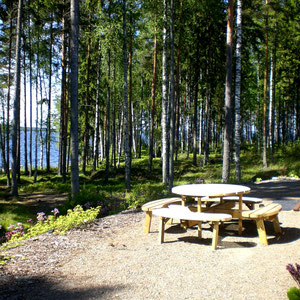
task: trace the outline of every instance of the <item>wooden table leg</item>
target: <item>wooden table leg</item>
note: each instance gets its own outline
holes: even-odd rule
[[[201,239],[202,237],[202,222],[199,222],[198,225],[198,238]]]
[[[239,212],[238,227],[238,234],[241,235],[242,235],[243,226],[242,223],[242,194],[239,194],[239,199],[238,208]]]
[[[146,213],[145,220],[144,229],[144,233],[149,233],[150,231],[151,222],[152,216],[152,211],[147,211]]]
[[[160,216],[159,232],[159,242],[162,243],[164,242],[164,238],[165,224],[165,218],[161,217]]]
[[[213,222],[214,225],[213,230],[212,246],[212,249],[215,250],[217,246],[218,242],[219,226],[219,222]]]
[[[195,198],[197,201],[197,212],[199,212],[200,214],[201,210],[201,197],[197,197]]]

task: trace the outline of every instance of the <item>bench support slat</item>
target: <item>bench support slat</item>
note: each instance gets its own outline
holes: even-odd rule
[[[267,237],[265,227],[263,218],[258,218],[257,220],[256,218],[257,229],[260,241],[263,245],[268,245]]]

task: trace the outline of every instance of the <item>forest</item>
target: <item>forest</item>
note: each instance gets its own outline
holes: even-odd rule
[[[184,172],[210,170],[217,166],[219,171],[213,180],[225,182],[240,182],[250,179],[245,177],[247,165],[258,164],[260,170],[267,170],[279,153],[288,153],[295,158],[299,153],[300,123],[299,77],[300,69],[300,13],[299,2],[295,0],[227,0],[161,0],[69,0],[2,0],[0,4],[0,133],[1,165],[7,186],[13,196],[18,196],[22,184],[30,182],[34,191],[42,175],[50,182],[50,174],[59,184],[69,183],[61,189],[69,192],[74,196],[84,189],[88,179],[102,179],[97,191],[121,175],[121,190],[131,192],[133,185],[132,176],[141,176],[146,180],[151,175],[169,191]],[[58,132],[58,166],[50,166],[52,131]],[[20,151],[20,130],[25,131],[24,152]],[[300,176],[300,165],[291,164],[294,176]],[[243,156],[254,159],[243,166]],[[38,161],[38,157],[46,157],[46,165]],[[284,168],[289,162],[283,161],[279,168]],[[20,165],[20,157],[24,158],[24,165]]]

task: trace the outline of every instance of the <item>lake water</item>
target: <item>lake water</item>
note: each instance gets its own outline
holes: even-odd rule
[[[57,132],[52,132],[51,134],[50,153],[50,163],[51,167],[57,167],[58,165],[59,151],[58,147],[59,133]],[[25,161],[25,151],[24,153],[25,145],[25,131],[21,129],[21,150],[20,148],[21,154],[21,159],[20,161],[21,167],[24,167]],[[32,163],[34,169],[35,163],[35,138],[36,132],[34,129],[32,132]],[[43,134],[43,166],[45,169],[46,165],[46,132],[44,129]],[[41,147],[42,147],[40,139],[40,133],[39,131],[37,132],[38,136],[38,146],[37,144],[38,167],[40,167],[40,161]],[[30,130],[27,130],[27,155],[28,165],[29,167],[29,162],[30,140]],[[2,162],[1,155],[0,156],[0,166],[2,166]],[[11,166],[11,160],[10,162],[10,168]]]

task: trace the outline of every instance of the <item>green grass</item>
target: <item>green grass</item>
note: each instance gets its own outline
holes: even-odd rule
[[[139,159],[132,159],[131,182],[132,189],[130,193],[125,193],[125,167],[123,161],[118,169],[111,169],[110,176],[108,184],[105,184],[105,163],[101,164],[99,169],[95,173],[89,168],[87,172],[88,176],[80,175],[80,186],[81,192],[77,197],[73,199],[69,197],[65,204],[65,207],[60,209],[64,212],[78,204],[82,205],[87,202],[91,202],[94,206],[101,202],[101,206],[111,213],[117,212],[128,207],[139,206],[148,201],[157,198],[165,197],[170,195],[167,187],[162,184],[161,165],[161,160],[156,157],[153,161],[153,170],[150,174],[148,171],[148,157],[144,151],[144,155]],[[266,169],[262,170],[261,154],[257,150],[256,146],[250,145],[244,146],[241,155],[242,178],[241,183],[254,182],[257,178],[268,179],[274,176],[279,176],[284,173],[288,176],[296,176],[300,177],[300,142],[296,142],[292,144],[282,147],[275,152],[272,158],[267,159],[271,165]],[[178,160],[174,162],[174,185],[191,183],[195,183],[197,179],[204,178],[206,183],[221,182],[222,170],[222,157],[220,153],[212,153],[209,157],[209,162],[206,166],[202,166],[202,156],[197,157],[197,167],[192,164],[192,154],[187,159],[185,154],[178,154]],[[39,171],[37,183],[33,183],[33,177],[21,176],[21,183],[19,187],[20,194],[30,194],[40,192],[50,192],[61,193],[70,192],[70,178],[68,174],[66,183],[62,183],[62,177],[57,175],[57,170],[52,170],[49,174],[44,171]],[[2,186],[0,190],[0,223],[5,229],[11,224],[19,222],[26,222],[27,218],[32,218],[32,213],[27,209],[22,206],[14,204],[12,199],[8,195],[9,190],[5,188],[6,182],[6,177],[0,174],[0,182]],[[234,178],[234,166],[232,163],[230,181],[232,183],[237,183]]]
[[[3,227],[0,231],[0,236],[4,234],[4,233],[11,224],[23,223],[24,228],[28,228],[30,226],[27,222],[28,219],[33,218],[35,217],[31,211],[27,208],[22,205],[17,204],[13,204],[3,203],[4,202],[0,203],[0,223]]]

